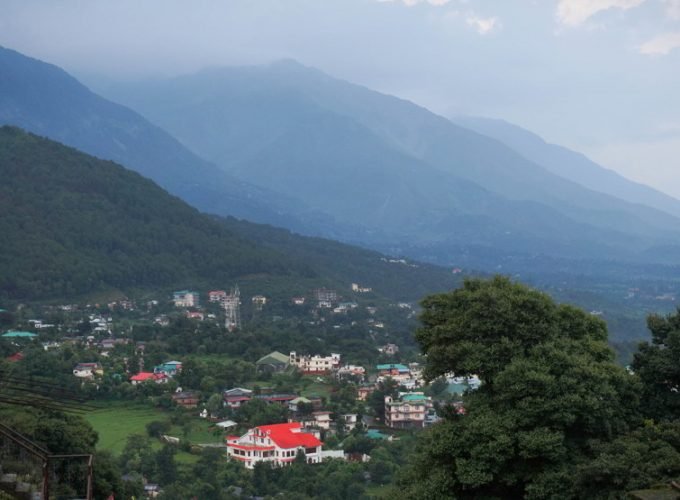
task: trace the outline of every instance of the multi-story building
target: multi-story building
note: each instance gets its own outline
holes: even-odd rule
[[[221,303],[225,300],[227,296],[227,292],[223,290],[214,290],[208,292],[208,296],[209,302],[214,303]]]
[[[289,357],[290,363],[306,374],[325,374],[330,372],[339,368],[341,355],[339,354],[333,353],[329,356],[320,356],[316,355],[312,356],[308,355],[302,356],[296,354],[296,352],[291,352]]]
[[[178,291],[173,293],[173,300],[175,307],[197,307],[199,304],[199,295],[197,292],[186,290]]]
[[[421,392],[410,392],[406,393],[400,392],[397,398],[393,398],[390,396],[385,396],[385,424],[390,427],[400,429],[421,428],[425,426],[428,413],[432,406],[431,398],[427,397]]]
[[[299,452],[303,452],[308,463],[319,463],[322,458],[322,443],[314,433],[304,432],[302,424],[298,422],[259,426],[251,429],[242,436],[228,436],[226,441],[227,447],[227,455],[231,458],[242,462],[248,468],[253,468],[257,462],[268,462],[278,466],[284,466],[294,461]]]
[[[377,379],[379,382],[388,377],[403,385],[412,379],[412,376],[410,368],[402,364],[395,364],[383,364],[377,365],[378,375]]]
[[[331,302],[329,303],[337,302],[338,296],[336,290],[323,288],[319,288],[314,290],[314,297],[317,302]]]

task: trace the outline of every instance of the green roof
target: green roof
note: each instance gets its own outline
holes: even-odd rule
[[[426,396],[423,394],[417,394],[413,393],[411,394],[405,394],[400,398],[401,400],[406,402],[415,401],[421,401],[426,400]]]
[[[371,439],[387,439],[390,437],[376,429],[369,429],[366,434],[367,437]]]
[[[470,389],[469,385],[465,384],[449,384],[447,388],[447,392],[451,394],[455,393],[461,395],[467,391],[469,389]]]
[[[2,337],[9,338],[30,338],[35,337],[38,335],[36,334],[31,332],[21,331],[10,331],[2,335]]]
[[[289,364],[289,357],[277,351],[275,351],[259,359],[255,364]]]
[[[377,370],[391,370],[395,369],[401,371],[409,371],[408,367],[402,364],[381,364],[377,365]]]

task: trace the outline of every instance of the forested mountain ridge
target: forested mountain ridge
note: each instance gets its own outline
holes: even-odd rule
[[[92,92],[61,68],[23,55],[15,51],[0,46],[0,125],[13,125],[63,143],[100,158],[114,161],[151,179],[165,189],[205,212],[242,217],[255,221],[283,225],[299,230],[309,227],[328,226],[327,217],[312,213],[300,202],[240,180],[194,154],[163,130],[149,122],[133,110],[107,100]]]
[[[630,202],[649,206],[680,217],[680,200],[647,186],[630,180],[611,170],[599,165],[584,155],[555,144],[548,143],[539,136],[521,127],[502,120],[468,116],[458,116],[450,118],[454,123],[499,140],[525,157],[560,176],[578,183],[590,189],[608,194]]]
[[[238,279],[273,280],[290,288],[318,285],[345,285],[367,276],[389,275],[389,279],[374,283],[376,291],[390,297],[414,300],[429,290],[440,290],[454,286],[457,280],[443,269],[426,265],[415,267],[391,264],[378,253],[354,248],[331,241],[303,238],[281,230],[276,233],[285,244],[256,242],[252,235],[273,232],[272,228],[205,215],[166,192],[150,181],[112,162],[100,160],[55,142],[25,132],[17,127],[0,127],[0,214],[0,231],[5,241],[0,248],[0,297],[6,300],[66,299],[109,290],[154,290],[188,286],[226,287]],[[347,269],[346,276],[337,269]]]
[[[498,257],[513,254],[634,260],[644,260],[641,254],[656,245],[671,245],[680,240],[680,220],[665,212],[593,191],[563,178],[530,161],[498,141],[459,126],[412,103],[339,80],[290,60],[265,66],[218,68],[172,79],[110,87],[107,95],[136,109],[174,134],[180,141],[241,179],[301,200],[310,207],[347,223],[359,221],[366,230],[354,240],[379,248],[396,248],[441,262],[452,262],[460,246],[492,248]]]

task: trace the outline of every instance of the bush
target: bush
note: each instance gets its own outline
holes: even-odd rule
[[[156,421],[158,420],[147,423],[146,428],[147,434],[151,437],[159,437],[162,435],[167,433],[171,428],[170,422],[166,421]]]

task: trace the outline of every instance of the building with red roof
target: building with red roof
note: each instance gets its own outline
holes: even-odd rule
[[[304,453],[307,463],[317,463],[321,461],[323,455],[321,442],[316,434],[304,431],[301,422],[292,422],[254,427],[242,436],[228,436],[226,440],[228,457],[243,463],[248,468],[253,468],[256,462],[270,462],[274,465],[283,466],[293,462],[300,451]]]
[[[158,384],[163,383],[167,383],[168,379],[167,375],[163,373],[144,372],[140,372],[130,378],[132,385],[140,384],[151,380]]]
[[[24,357],[24,355],[20,352],[18,352],[6,358],[8,362],[16,362],[21,361]]]

